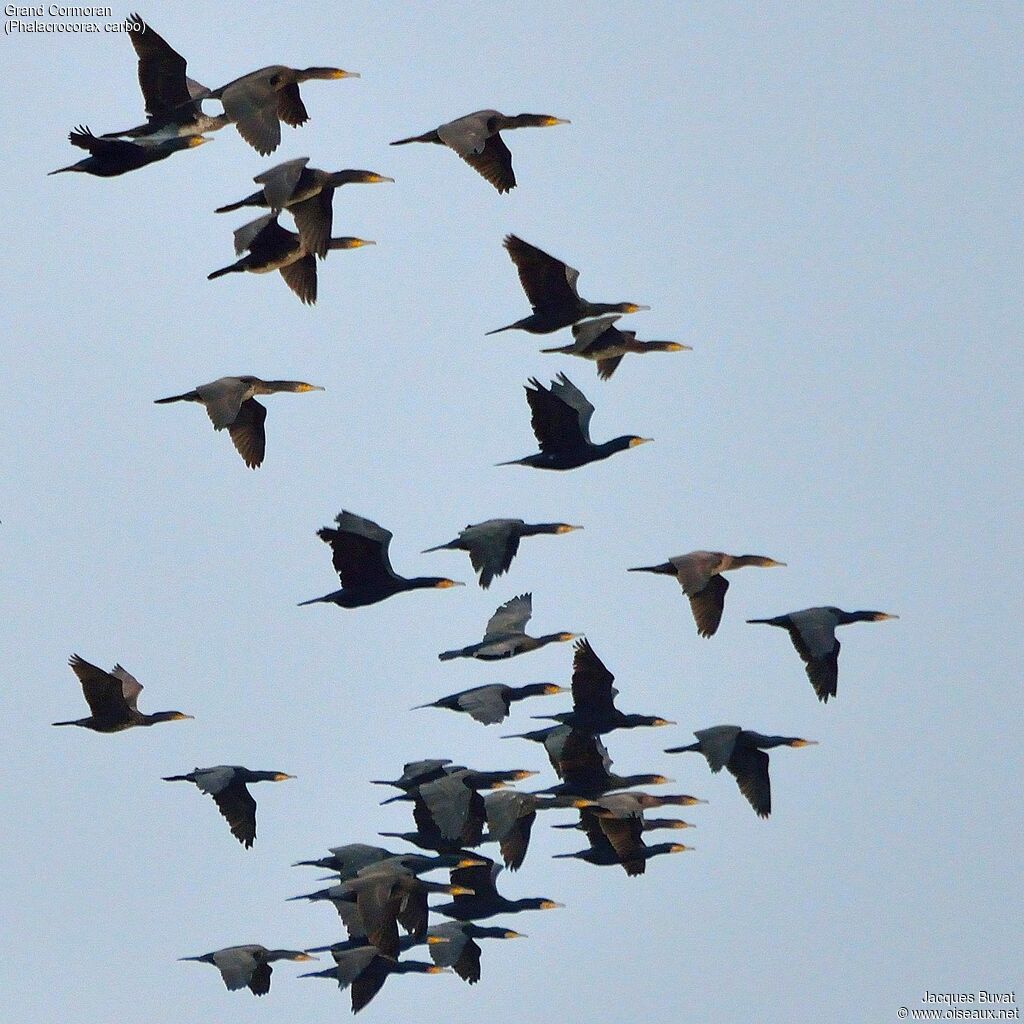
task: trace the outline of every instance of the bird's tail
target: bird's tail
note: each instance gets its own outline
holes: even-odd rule
[[[427,708],[439,707],[440,706],[438,702],[431,702],[412,707],[410,710],[417,710]]]
[[[168,777],[162,777],[163,781],[193,781],[189,775],[175,775]]]
[[[675,568],[669,561],[658,565],[642,567],[636,567],[630,568],[626,571],[633,572],[646,572],[662,574],[675,574]]]
[[[438,655],[439,660],[444,661],[452,660],[464,656],[465,649],[458,649],[456,650],[451,650],[443,652]]]
[[[528,465],[528,457],[514,460],[510,460],[497,463],[495,466],[520,465]]]
[[[317,603],[332,603],[335,594],[331,593],[317,598],[311,599],[301,602],[299,602],[297,606],[305,606]]]
[[[48,176],[66,172],[71,172],[77,169],[75,165],[69,165],[64,167],[48,172]]]
[[[485,332],[485,336],[493,335],[499,333],[516,328],[517,324],[513,323],[502,327]]]
[[[697,752],[699,752],[701,748],[699,743],[694,743],[689,745],[665,749],[666,753]]]
[[[54,727],[55,726],[77,725],[79,722],[72,720],[69,721],[63,721],[51,723]]]
[[[572,822],[570,823],[560,823],[552,825],[551,827],[559,829],[579,829],[579,824]]]
[[[206,956],[192,956],[190,957],[183,957],[177,959],[180,961],[206,962]]]
[[[330,969],[312,972],[308,972],[297,976],[301,978],[306,977],[319,977],[335,979],[337,976],[336,972],[337,968]]]
[[[552,859],[557,859],[574,858],[578,855],[575,853],[561,853],[552,855]],[[561,826],[564,827],[573,827],[571,826]]]
[[[766,618],[764,619],[751,619],[745,620],[749,624],[775,624],[775,620],[771,618]]]
[[[198,400],[198,393],[194,391],[174,396],[170,396],[162,399],[154,400],[155,404],[166,404],[181,401],[193,401]]]
[[[223,276],[233,272],[241,272],[245,269],[237,263],[214,271],[207,275],[207,279],[212,280]]]
[[[235,211],[249,205],[248,199],[244,199],[215,209],[215,213],[223,213]]]
[[[439,141],[436,130],[421,135],[405,138],[391,142],[390,145],[403,145],[416,142],[430,143],[431,142]]]
[[[323,859],[318,860],[307,860],[298,862],[294,862],[291,866],[315,866],[319,868],[328,869],[330,868],[330,864]]]
[[[385,799],[380,802],[381,806],[405,800],[409,800],[407,794],[402,794],[396,795]]]
[[[453,541],[423,550],[421,553],[428,553],[443,550],[457,550],[457,542]]]
[[[565,346],[550,348],[545,348],[540,350],[541,353],[562,353],[571,354],[574,350],[575,345],[567,345]]]

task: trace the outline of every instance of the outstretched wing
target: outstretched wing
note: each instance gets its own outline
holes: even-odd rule
[[[771,799],[769,769],[769,756],[766,752],[750,747],[736,747],[727,765],[728,770],[736,779],[740,790],[760,817],[767,818],[771,811]]]
[[[475,720],[484,724],[496,724],[502,722],[507,716],[509,712],[509,705],[499,685],[478,687],[459,696],[457,702],[460,708]]]
[[[794,646],[801,658],[805,663],[807,675],[820,701],[827,702],[830,696],[836,696],[838,677],[838,657],[841,645],[835,634],[835,619],[827,613],[817,610],[801,613],[790,613],[788,630]]]
[[[550,389],[544,389],[534,377],[529,382],[534,388],[527,388],[527,398],[532,411],[531,423],[541,451],[574,450],[590,443],[589,426],[594,407],[564,374],[559,374],[558,380],[552,382]]]
[[[700,745],[700,751],[706,758],[712,772],[718,772],[727,764],[732,756],[736,746],[736,740],[741,730],[739,726],[723,725],[696,731],[695,735]]]
[[[257,996],[261,996],[267,994],[270,989],[272,969],[271,964],[263,960],[254,970],[248,984],[249,989]]]
[[[189,104],[193,98],[188,86],[186,73],[187,61],[178,53],[137,14],[131,14],[128,20],[133,27],[127,32],[138,57],[138,80],[145,102],[146,113],[151,116],[159,115]]]
[[[283,162],[254,177],[252,181],[263,186],[264,197],[271,208],[277,210],[283,208],[294,193],[303,171],[309,161],[308,156]]]
[[[294,218],[304,248],[322,259],[326,257],[329,246],[333,222],[333,188],[326,188],[311,197],[288,208]]]
[[[84,695],[92,713],[96,718],[109,719],[126,719],[130,709],[135,705],[133,700],[130,704],[126,699],[121,679],[86,661],[76,654],[72,654],[68,663],[80,681]]]
[[[618,692],[613,686],[614,677],[596,654],[588,640],[583,639],[576,642],[573,664],[572,689],[574,710],[578,712],[602,714],[611,714],[614,710],[614,697]]]
[[[126,704],[133,710],[137,710],[137,699],[143,688],[142,684],[123,668],[120,664],[116,664],[111,674],[113,676],[121,681],[122,693]]]
[[[485,630],[484,641],[503,639],[508,636],[522,634],[532,614],[532,594],[527,593],[509,600],[499,607],[489,620]]]
[[[356,587],[374,583],[386,578],[391,579],[396,578],[387,553],[393,534],[370,520],[343,510],[336,518],[337,529],[325,528],[318,531],[318,536],[332,547],[333,565],[344,587]]]
[[[138,158],[142,148],[133,142],[121,140],[96,137],[88,127],[79,126],[68,134],[68,140],[75,147],[86,150],[93,156],[103,159],[131,161]]]
[[[291,83],[277,90],[277,117],[282,121],[292,127],[300,126],[309,120],[309,116],[302,100],[298,84]]]
[[[510,233],[504,240],[504,245],[517,269],[522,287],[535,311],[553,307],[561,308],[566,305],[575,305],[579,298],[577,290],[579,271]]]
[[[473,569],[479,574],[480,584],[483,589],[487,589],[494,576],[500,576],[507,571],[519,548],[520,536],[516,526],[521,525],[512,520],[493,520],[470,527],[460,533],[460,539],[468,549]]]
[[[264,423],[267,413],[266,408],[255,399],[251,398],[242,403],[234,420],[228,427],[229,434],[236,449],[248,467],[254,469],[261,465],[265,455],[265,434]]]
[[[500,193],[506,193],[517,186],[512,164],[512,155],[499,133],[488,136],[479,150],[472,149],[466,152],[456,149],[459,155]]]
[[[689,599],[691,608],[697,627],[698,634],[703,637],[710,637],[715,634],[720,624],[724,608],[724,599],[730,582],[721,574],[711,576],[703,588],[690,594]]]
[[[315,304],[317,297],[317,273],[315,257],[310,253],[289,264],[279,267],[279,272],[287,285],[306,306]]]
[[[256,835],[256,802],[244,784],[240,782],[233,782],[216,792],[211,794],[223,817],[227,820],[232,834],[247,848],[252,848]]]
[[[599,378],[603,380],[609,380],[622,360],[623,356],[615,356],[597,360],[597,366]]]
[[[278,148],[281,139],[278,104],[278,94],[272,86],[269,75],[265,71],[246,76],[221,89],[221,99],[226,114],[235,125],[242,138],[262,155],[268,155]]]

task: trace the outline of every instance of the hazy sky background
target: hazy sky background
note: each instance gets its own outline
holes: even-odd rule
[[[265,64],[337,64],[364,77],[302,87],[311,121],[262,159],[228,127],[210,145],[115,180],[45,173],[79,158],[64,136],[78,122],[108,132],[142,120],[134,57],[127,36],[6,36],[0,44],[11,85],[3,108],[6,281],[0,493],[0,627],[6,652],[2,856],[6,890],[0,973],[6,1014],[18,1022],[338,1021],[350,998],[282,963],[268,998],[226,992],[215,969],[175,959],[246,941],[296,948],[342,937],[332,908],[284,900],[316,888],[317,871],[288,865],[412,820],[366,779],[396,775],[406,759],[444,755],[475,766],[544,768],[537,787],[555,782],[540,747],[496,738],[568,703],[562,697],[530,701],[500,728],[411,706],[480,682],[569,681],[569,644],[496,665],[436,661],[438,651],[474,642],[499,602],[532,590],[535,632],[584,631],[617,678],[623,709],[676,718],[679,727],[610,735],[617,771],[662,771],[711,804],[686,811],[697,852],[653,861],[643,879],[550,856],[584,844],[539,822],[524,869],[502,878],[504,893],[560,899],[568,909],[504,919],[530,940],[485,946],[482,983],[471,989],[456,977],[391,979],[361,1021],[510,1021],[885,1021],[929,991],[1012,990],[1020,981],[1021,328],[1022,11],[1020,5],[480,3],[217,5],[204,13],[154,1],[140,12],[211,88]],[[335,231],[379,242],[321,263],[319,305],[304,308],[276,275],[204,279],[232,259],[231,231],[248,218],[211,211],[252,191],[251,177],[277,162],[307,154],[318,168],[372,168],[397,184],[345,187],[335,198]],[[584,523],[585,532],[525,541],[510,573],[491,587],[410,593],[363,610],[295,606],[338,586],[317,531],[345,507],[391,528],[396,570],[473,581],[467,555],[418,553],[493,515]],[[483,334],[530,311],[500,240],[510,230],[579,268],[586,298],[649,303],[627,326],[694,346],[694,352],[629,358],[606,384],[587,362],[537,352],[569,335]],[[594,439],[637,432],[657,442],[564,475],[492,464],[535,451],[522,384],[566,372],[595,403]],[[269,398],[267,462],[251,473],[198,407],[151,403],[223,375],[248,373],[322,383],[327,393]],[[502,197],[447,149],[386,144],[488,106],[571,118],[571,126],[509,134],[520,188]],[[774,816],[758,821],[726,773],[711,777],[702,758],[661,754],[700,728],[723,722],[820,740],[820,747],[772,753]],[[743,621],[831,603],[898,613],[901,621],[843,629],[838,700],[819,706],[786,634]],[[719,635],[702,641],[674,581],[624,572],[698,547],[772,555],[789,568],[735,573]],[[119,660],[145,684],[142,710],[183,709],[197,720],[107,737],[48,724],[86,714],[70,652],[109,668]],[[207,796],[159,777],[221,763],[293,772],[297,781],[257,787],[258,841],[243,851]]]

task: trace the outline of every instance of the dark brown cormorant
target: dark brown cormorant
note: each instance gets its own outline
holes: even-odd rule
[[[264,187],[236,202],[217,208],[216,213],[230,212],[245,207],[269,208],[275,211],[286,209],[294,216],[303,249],[324,259],[330,244],[333,219],[333,199],[335,189],[349,183],[374,183],[391,182],[395,180],[370,171],[350,169],[333,172],[307,167],[309,157],[284,162],[256,176],[254,182]]]
[[[423,553],[441,550],[459,550],[468,552],[474,569],[479,575],[480,587],[487,589],[495,576],[501,576],[507,571],[518,550],[521,538],[546,534],[563,534],[583,527],[560,523],[526,524],[522,519],[492,519],[481,523],[467,526],[454,541],[426,549]]]
[[[553,642],[566,642],[576,638],[577,634],[566,632],[553,633],[538,637],[530,637],[523,631],[532,614],[532,594],[527,593],[509,600],[499,607],[487,623],[483,641],[464,648],[443,652],[437,657],[443,661],[464,657],[471,657],[480,660],[500,660],[532,651]]]
[[[397,855],[392,851],[382,847],[359,843],[352,843],[337,847],[329,848],[329,856],[324,858],[296,862],[291,866],[313,866],[336,872],[341,876],[341,880],[355,876],[362,868]]]
[[[858,622],[867,622],[897,619],[897,615],[871,610],[847,612],[832,605],[805,609],[766,619],[747,619],[748,623],[773,625],[787,630],[798,653],[805,664],[808,677],[820,701],[827,702],[830,696],[837,696],[838,656],[842,646],[835,635],[835,627]]]
[[[401,961],[382,956],[373,945],[332,953],[335,960],[335,967],[327,970],[307,973],[299,976],[327,978],[337,981],[342,990],[351,987],[351,1004],[353,1013],[359,1013],[378,993],[389,975],[414,973],[431,974],[448,973],[450,969],[429,963],[407,960]]]
[[[496,879],[502,868],[493,861],[479,866],[453,870],[450,875],[453,883],[473,890],[473,895],[456,896],[452,902],[434,906],[432,910],[445,916],[461,921],[474,921],[505,913],[514,913],[527,910],[542,910],[560,908],[565,905],[546,898],[526,898],[510,900],[500,895],[496,888]]]
[[[628,876],[645,874],[647,859],[662,854],[684,852],[694,848],[682,844],[674,843],[645,844],[641,834],[648,829],[642,814],[628,814],[623,817],[601,817],[596,812],[601,809],[599,803],[581,809],[579,826],[587,835],[590,845],[587,850],[553,855],[556,858],[568,858],[579,859],[598,866],[621,865]]]
[[[302,393],[326,389],[305,382],[284,380],[264,381],[252,375],[221,378],[198,386],[190,392],[155,400],[155,405],[184,401],[203,404],[216,430],[227,428],[235,448],[249,468],[256,469],[262,464],[265,452],[265,430],[266,408],[255,399],[254,395],[267,395],[285,392]]]
[[[259,274],[278,271],[288,286],[305,305],[316,304],[318,287],[316,259],[313,253],[307,250],[299,235],[280,226],[277,213],[271,213],[234,231],[235,254],[247,253],[233,264],[214,271],[206,276],[211,280],[233,273],[249,272]],[[329,238],[326,248],[333,250],[350,249],[377,244],[373,241],[350,236]]]
[[[504,789],[487,795],[484,799],[488,831],[487,839],[498,843],[505,866],[513,871],[518,870],[525,858],[529,843],[532,828],[538,810],[547,809],[581,808],[589,806],[592,801],[573,797],[550,797],[508,789]]]
[[[459,766],[446,767],[435,779],[424,780],[410,790],[382,801],[382,805],[403,801],[414,801],[419,787],[428,783],[458,776],[469,788],[477,790],[500,788],[505,785],[540,774],[536,771],[522,769],[508,770],[477,770]]]
[[[708,551],[695,551],[684,555],[676,556],[659,565],[630,568],[629,572],[645,572],[675,576],[689,600],[699,635],[710,638],[718,630],[724,607],[724,599],[730,583],[721,573],[749,566],[766,567],[778,567],[787,565],[769,557],[749,554],[737,555]]]
[[[463,849],[477,846],[481,843],[486,815],[485,804],[479,790],[501,788],[507,784],[499,778],[482,778],[470,771],[461,771],[419,786],[414,792],[413,816],[421,839],[419,845],[442,852],[455,853]]]
[[[219,969],[226,988],[233,991],[247,987],[257,996],[265,995],[270,989],[272,969],[270,965],[272,961],[287,960],[301,962],[319,959],[307,952],[292,950],[269,950],[258,943],[225,948],[199,956],[178,958],[182,961],[194,961],[212,964]]]
[[[252,848],[256,835],[256,802],[246,788],[248,784],[264,781],[278,782],[296,777],[279,771],[255,771],[239,766],[216,766],[207,768],[197,768],[187,774],[164,777],[164,781],[187,781],[195,784],[201,792],[212,796],[223,817],[227,820],[232,834],[247,848]]]
[[[451,968],[470,985],[475,984],[481,977],[481,950],[475,939],[505,939],[526,938],[522,934],[506,928],[480,926],[470,922],[449,921],[429,928],[427,936],[431,958],[438,966]]]
[[[598,376],[605,381],[612,376],[625,354],[631,353],[642,354],[650,352],[672,352],[692,350],[690,346],[668,341],[637,341],[635,331],[620,331],[613,325],[622,317],[615,315],[575,324],[571,327],[575,343],[565,346],[541,349],[541,353],[559,353],[577,356],[597,363]]]
[[[336,518],[337,529],[326,527],[317,532],[318,537],[331,547],[334,567],[342,584],[342,589],[318,598],[301,602],[300,606],[318,603],[331,603],[346,608],[355,608],[379,602],[404,591],[428,588],[448,588],[464,585],[448,578],[428,577],[407,578],[396,574],[391,565],[388,550],[393,534],[370,520],[343,510]]]
[[[68,141],[74,146],[88,151],[90,155],[74,164],[51,171],[50,175],[67,172],[79,172],[101,177],[114,177],[164,159],[176,152],[188,148],[193,148],[211,140],[201,135],[193,135],[143,143],[95,136],[88,127],[80,126],[68,134]]]
[[[484,724],[495,724],[504,721],[510,711],[510,704],[533,696],[548,695],[566,692],[566,688],[548,683],[536,683],[517,687],[500,684],[489,684],[457,692],[430,703],[416,706],[412,710],[427,708],[440,708],[467,713],[475,720]]]
[[[220,129],[231,121],[225,114],[210,116],[202,112],[200,99],[210,93],[206,87],[188,77],[186,60],[136,14],[131,14],[127,20],[129,37],[138,57],[138,79],[145,103],[147,121],[144,125],[118,132],[105,133],[104,138],[123,137],[154,140],[196,135]]]
[[[600,738],[591,732],[566,725],[558,725],[544,729],[502,738],[522,738],[543,744],[553,768],[563,782],[542,791],[550,794],[572,796],[595,799],[610,791],[637,785],[651,785],[666,784],[672,780],[658,774],[640,774],[621,776],[610,771],[612,760]]]
[[[490,335],[513,329],[519,329],[535,334],[551,333],[578,321],[608,313],[634,313],[650,307],[628,302],[612,304],[590,302],[581,298],[577,290],[579,271],[510,233],[504,240],[504,245],[517,269],[521,284],[533,309],[532,315],[501,328],[486,332]]]
[[[444,775],[464,770],[465,766],[453,765],[452,759],[427,759],[406,763],[403,767],[403,775],[393,780],[370,780],[372,784],[392,786],[408,793],[413,790],[419,785],[440,778]]]
[[[208,98],[220,100],[229,121],[234,123],[241,137],[262,155],[270,155],[279,145],[281,140],[280,121],[296,128],[308,121],[309,116],[300,95],[299,84],[311,80],[329,80],[360,77],[358,73],[331,67],[312,67],[304,69],[295,69],[279,65],[273,65],[257,70],[198,96],[197,100]]]
[[[615,708],[614,699],[618,691],[613,685],[614,677],[594,651],[588,640],[582,639],[575,644],[572,681],[573,711],[533,717],[556,721],[595,734],[603,734],[614,730],[649,726],[654,727],[677,724],[661,717],[637,714],[626,714]]]
[[[568,470],[607,458],[617,452],[632,448],[652,440],[634,435],[624,435],[599,444],[592,443],[588,428],[594,407],[579,389],[563,374],[546,390],[536,378],[531,378],[525,389],[531,412],[531,424],[540,448],[538,453],[520,459],[503,462],[497,465],[522,465],[551,470]]]
[[[146,714],[137,710],[137,699],[144,687],[119,664],[109,673],[73,653],[68,663],[80,681],[84,695],[91,712],[87,718],[51,723],[56,726],[74,725],[105,733],[119,732],[138,726],[150,726],[161,722],[185,720],[194,718],[177,710]]]
[[[394,141],[390,145],[404,145],[410,143],[431,143],[448,146],[501,193],[506,193],[517,186],[512,164],[512,156],[500,134],[500,131],[526,127],[544,127],[571,123],[566,120],[547,115],[531,114],[506,115],[494,110],[481,110],[459,118],[421,135]]]
[[[771,736],[729,725],[721,725],[694,732],[698,742],[686,746],[667,748],[666,753],[699,752],[705,756],[712,771],[718,773],[724,766],[735,778],[740,789],[759,817],[766,818],[771,814],[771,795],[769,771],[769,755],[763,751],[782,746],[797,748],[817,744],[817,741],[793,737]]]
[[[456,897],[473,894],[471,890],[463,885],[426,882],[399,864],[391,861],[366,868],[358,876],[323,890],[290,899],[329,900],[336,906],[354,903],[359,915],[359,928],[365,936],[383,955],[394,957],[400,952],[399,921],[408,933],[421,940],[426,936],[428,912],[427,894],[445,893]]]

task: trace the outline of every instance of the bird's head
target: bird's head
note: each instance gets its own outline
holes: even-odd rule
[[[556,525],[555,532],[557,534],[564,534],[576,530],[580,530],[584,528],[583,526],[561,523]]]
[[[281,772],[274,772],[270,781],[278,782],[296,778],[296,776]]]
[[[655,439],[641,437],[633,435],[628,438],[628,448],[634,448],[646,443],[653,441]]]
[[[630,302],[624,302],[617,305],[614,311],[626,314],[630,314],[642,311],[647,311],[651,307],[647,305],[637,304]]]
[[[798,748],[813,745],[818,745],[818,741],[804,739],[802,738],[794,738],[788,741],[788,745],[794,748]]]
[[[446,578],[434,578],[430,586],[439,589],[445,589],[465,585],[464,583]]]

